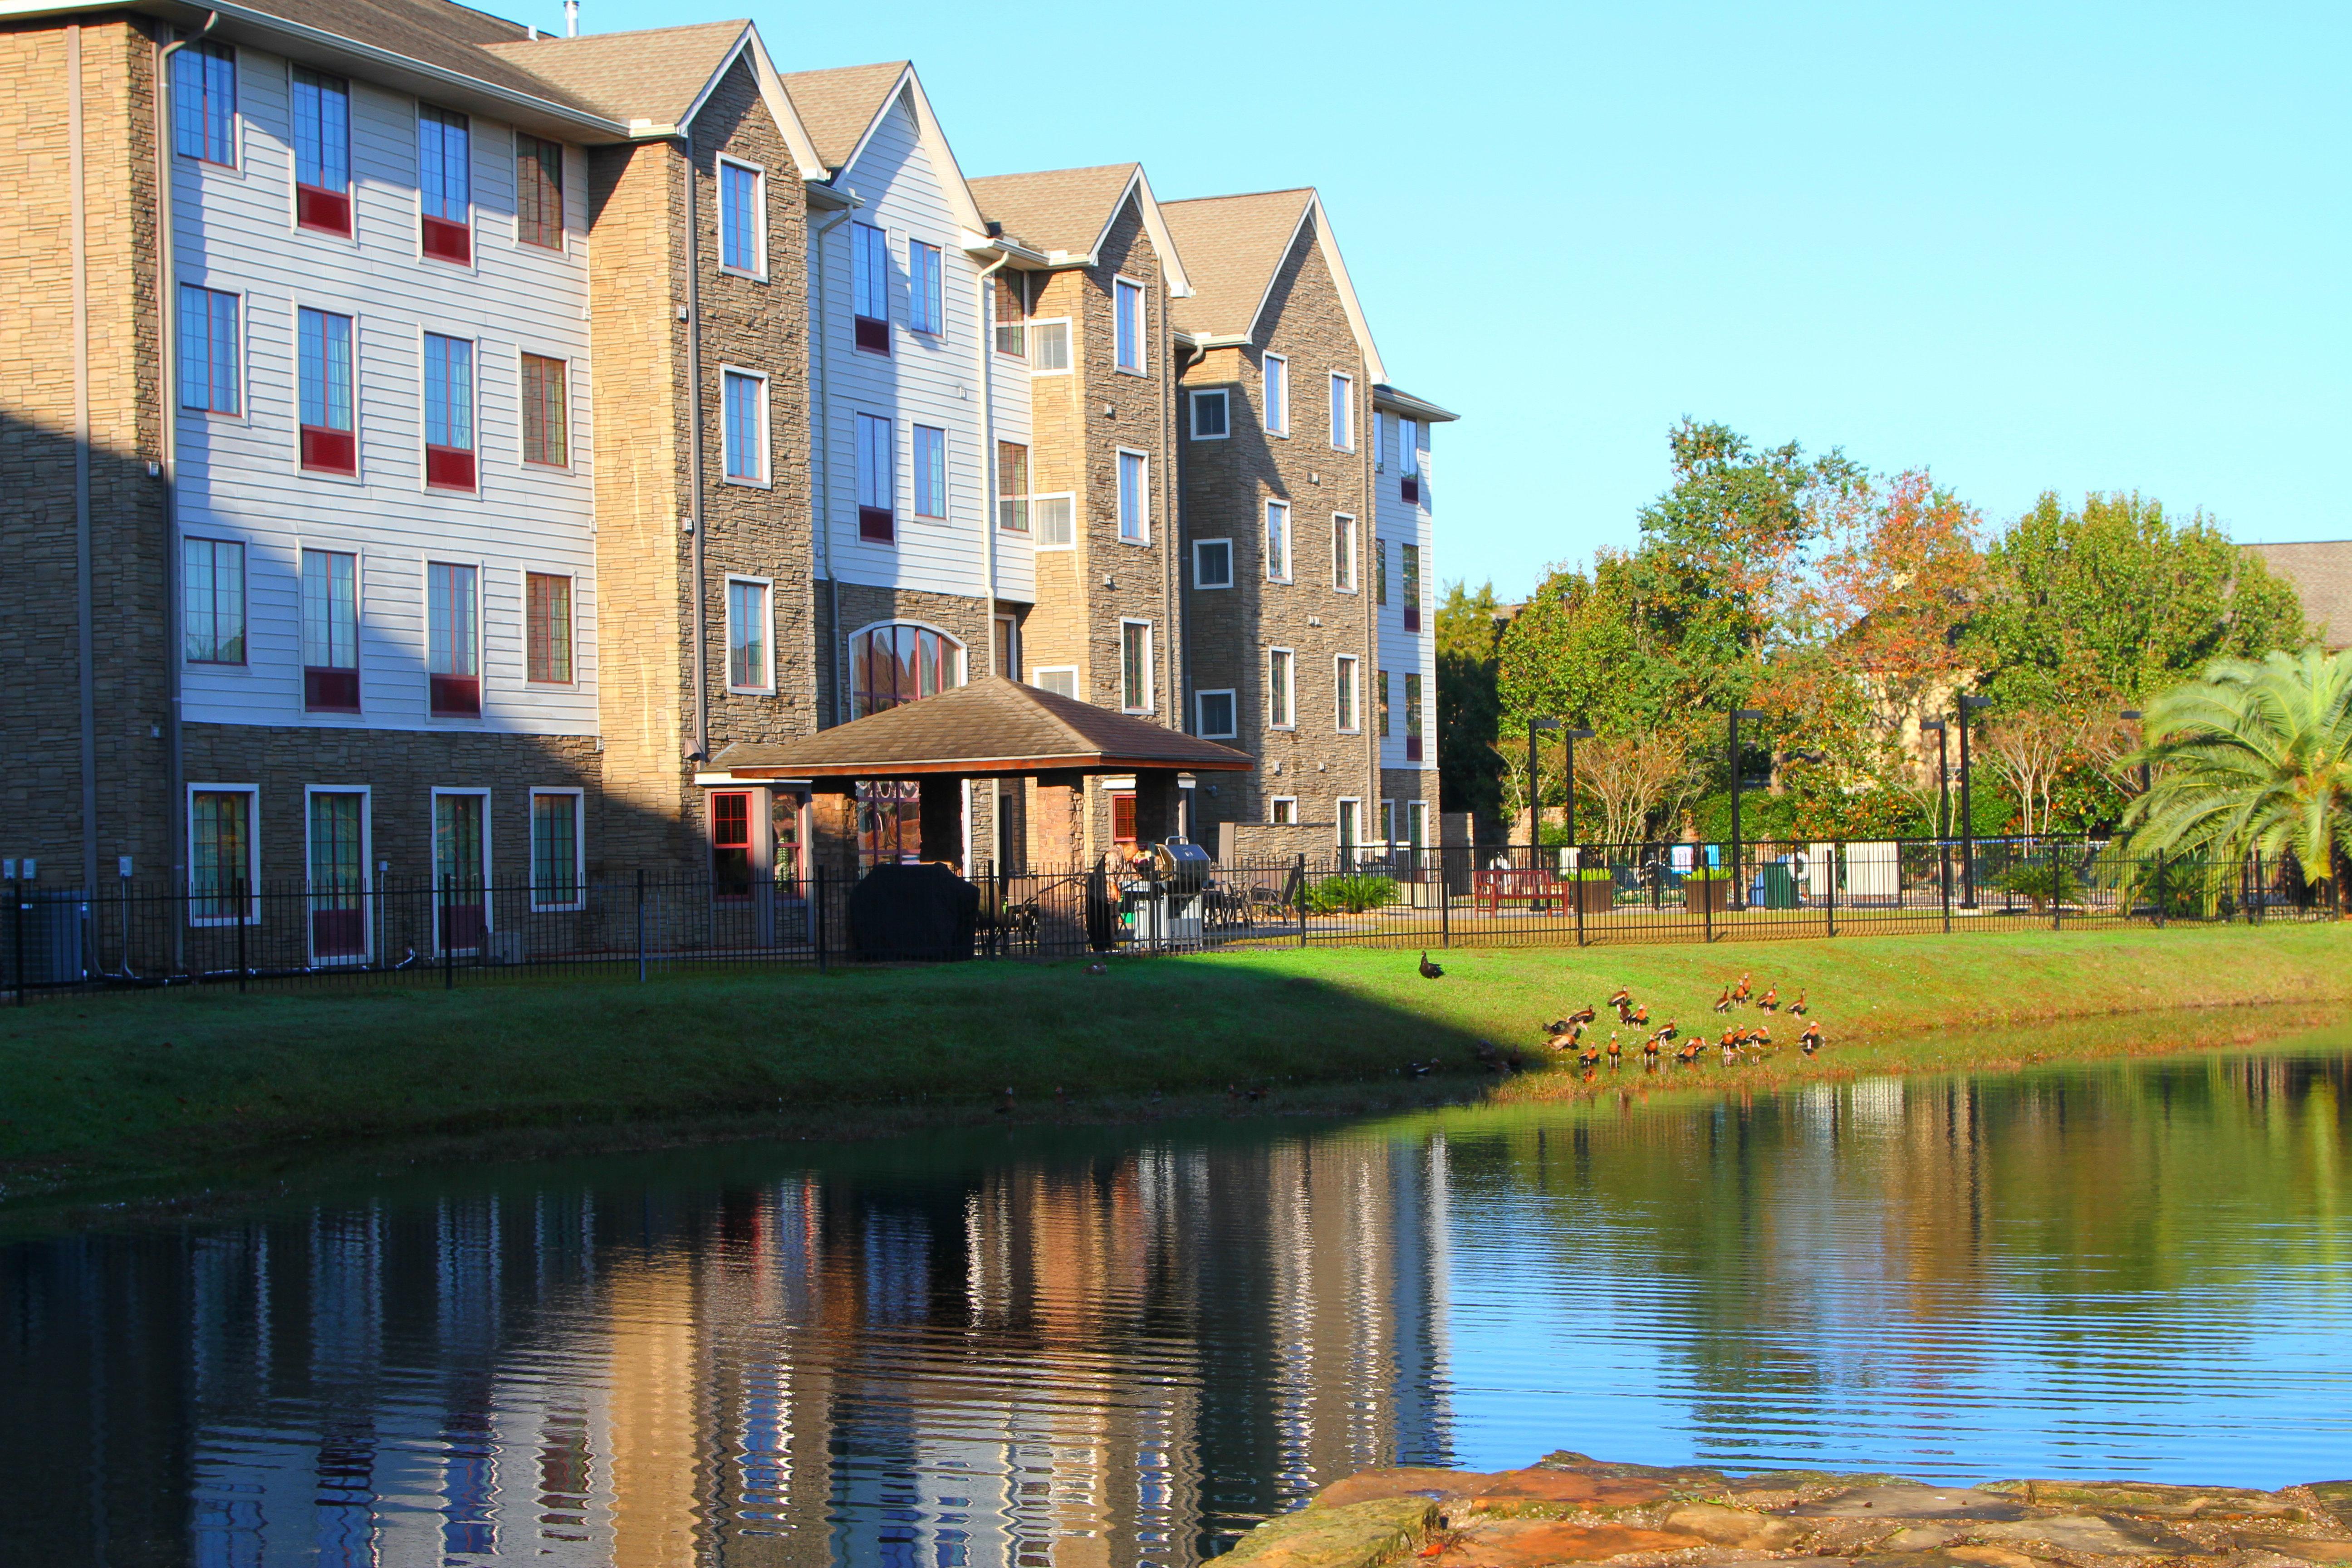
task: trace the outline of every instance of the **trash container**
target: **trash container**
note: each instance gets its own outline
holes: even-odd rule
[[[22,984],[36,985],[72,984],[83,978],[83,934],[89,910],[88,899],[79,890],[22,889],[8,917],[16,924],[0,932],[0,972],[5,972],[8,985],[20,983],[16,965],[22,955]]]
[[[1797,885],[1793,868],[1785,860],[1766,863],[1759,868],[1755,888],[1755,903],[1769,910],[1798,908]]]

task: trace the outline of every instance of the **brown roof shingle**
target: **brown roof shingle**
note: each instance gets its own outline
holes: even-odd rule
[[[783,73],[781,79],[825,167],[837,172],[845,163],[882,108],[891,88],[903,77],[909,62],[901,60],[840,68]]]
[[[447,0],[247,0],[253,9],[302,26],[310,27],[512,90],[545,97],[547,83],[485,51],[495,46],[528,38],[528,27]]]
[[[594,111],[616,121],[672,124],[691,106],[751,24],[740,19],[668,28],[487,44],[480,52],[552,86]]]
[[[1171,316],[1178,330],[1200,335],[1243,334],[1252,330],[1256,310],[1287,254],[1314,191],[1303,188],[1161,203],[1160,211],[1193,286],[1192,296],[1174,302]]]
[[[2323,645],[2333,651],[2352,647],[2352,540],[2303,543],[2253,544],[2243,547],[2262,559],[2272,574],[2285,580],[2296,588],[2305,616]]]
[[[1019,773],[1045,768],[1243,770],[1254,765],[1245,752],[993,675],[956,689],[786,742],[738,742],[723,748],[712,762],[715,768],[750,775],[887,777],[918,773]]]
[[[1001,224],[1007,235],[1031,248],[1050,254],[1087,255],[1113,216],[1114,205],[1139,167],[1134,162],[1097,167],[988,176],[968,181],[968,185],[984,217]]]

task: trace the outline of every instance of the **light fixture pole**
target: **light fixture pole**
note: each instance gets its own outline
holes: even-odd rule
[[[1561,725],[1557,718],[1531,718],[1528,721],[1528,762],[1529,775],[1530,840],[1530,866],[1536,864],[1540,853],[1540,797],[1538,740],[1538,732],[1558,730]]]
[[[1973,825],[1969,714],[1990,706],[1990,699],[1961,693],[1957,701],[1960,759],[1960,824],[1962,846],[1963,909],[1977,908],[1973,857]]]
[[[1576,804],[1574,769],[1574,747],[1578,739],[1593,739],[1594,731],[1588,728],[1567,726],[1562,728],[1565,748],[1566,787],[1566,823],[1568,842],[1574,848],[1579,843],[1576,831]]]
[[[1732,908],[1744,910],[1746,892],[1742,875],[1740,805],[1741,795],[1741,766],[1738,727],[1741,720],[1760,721],[1766,716],[1761,710],[1734,708],[1727,713],[1731,800],[1731,821],[1730,868],[1733,894]]]
[[[1934,733],[1938,742],[1938,808],[1936,837],[1940,842],[1949,837],[1949,776],[1947,724],[1942,719],[1922,721],[1919,726],[1922,733]]]

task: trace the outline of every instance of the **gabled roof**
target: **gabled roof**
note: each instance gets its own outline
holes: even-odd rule
[[[789,742],[733,743],[720,750],[710,767],[737,777],[893,777],[929,773],[1012,775],[1069,769],[1112,773],[1139,768],[1239,771],[1255,765],[1243,752],[997,676],[986,676],[956,689]]]
[[[1046,256],[1055,265],[1094,266],[1099,263],[1101,248],[1130,197],[1139,202],[1144,227],[1159,255],[1172,294],[1182,299],[1193,290],[1189,272],[1140,164],[1131,163],[1091,167],[982,177],[968,183],[983,216],[1001,225],[1006,236]]]
[[[2352,647],[2352,540],[2301,543],[2252,544],[2243,547],[2262,559],[2268,571],[2295,587],[2306,619],[2320,636],[2322,645],[2333,650]]]
[[[912,64],[905,60],[866,66],[794,73],[780,79],[813,138],[824,171],[819,177],[837,182],[846,174],[850,189],[856,189],[857,163],[878,126],[898,103],[905,102],[915,122],[916,132],[951,213],[966,234],[967,247],[986,247],[985,223]]]
[[[1386,374],[1342,256],[1316,190],[1307,188],[1170,202],[1162,209],[1171,231],[1201,276],[1194,296],[1173,311],[1176,327],[1198,339],[1236,342],[1255,340],[1268,326],[1262,319],[1283,266],[1311,230],[1318,241],[1372,381],[1384,382]]]
[[[614,120],[668,126],[677,124],[733,55],[751,24],[742,20],[729,20],[656,30],[504,41],[484,46],[491,55],[555,87]]]

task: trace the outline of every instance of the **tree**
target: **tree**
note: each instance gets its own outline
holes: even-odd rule
[[[1630,844],[1645,839],[1652,813],[1666,803],[1675,784],[1688,773],[1688,757],[1681,741],[1670,733],[1642,737],[1599,737],[1580,742],[1576,752],[1576,777],[1580,801],[1588,795],[1601,805],[1604,844]]]
[[[2352,656],[2312,647],[2297,653],[2273,651],[2261,660],[2217,660],[2200,679],[2161,692],[2146,708],[2147,744],[2131,760],[2154,769],[2150,791],[2135,800],[2126,816],[2138,878],[2147,877],[2151,855],[2201,856],[2209,909],[2251,852],[2293,857],[2307,881],[2332,881],[2352,836]]]
[[[2043,709],[2025,709],[2006,713],[1977,733],[1977,747],[2007,783],[2021,809],[2021,831],[2029,837],[2052,831],[2053,799],[2061,780],[2071,770],[2094,758],[2095,732],[2113,724],[2092,715]]]
[[[1966,640],[1969,661],[1983,673],[1983,688],[2000,708],[2052,707],[2080,710],[2117,699],[2129,702],[2193,677],[2215,657],[2248,658],[2302,645],[2307,633],[2293,586],[2272,577],[2257,558],[2235,547],[2201,511],[2175,527],[2158,502],[2137,495],[2090,495],[2078,511],[2067,511],[2047,493],[1989,552],[1984,596]]]
[[[1490,582],[1472,594],[1459,581],[1450,585],[1435,614],[1437,751],[1441,798],[1446,809],[1471,812],[1489,821],[1500,816],[1502,808],[1501,770],[1492,750],[1501,716],[1496,658],[1502,616]]]
[[[1979,595],[1985,571],[1980,515],[1921,469],[1883,479],[1858,479],[1835,495],[1822,531],[1822,548],[1801,602],[1811,642],[1823,649],[1828,670],[1867,691],[1880,726],[1895,735],[1937,710],[1968,672],[1961,635]]]

